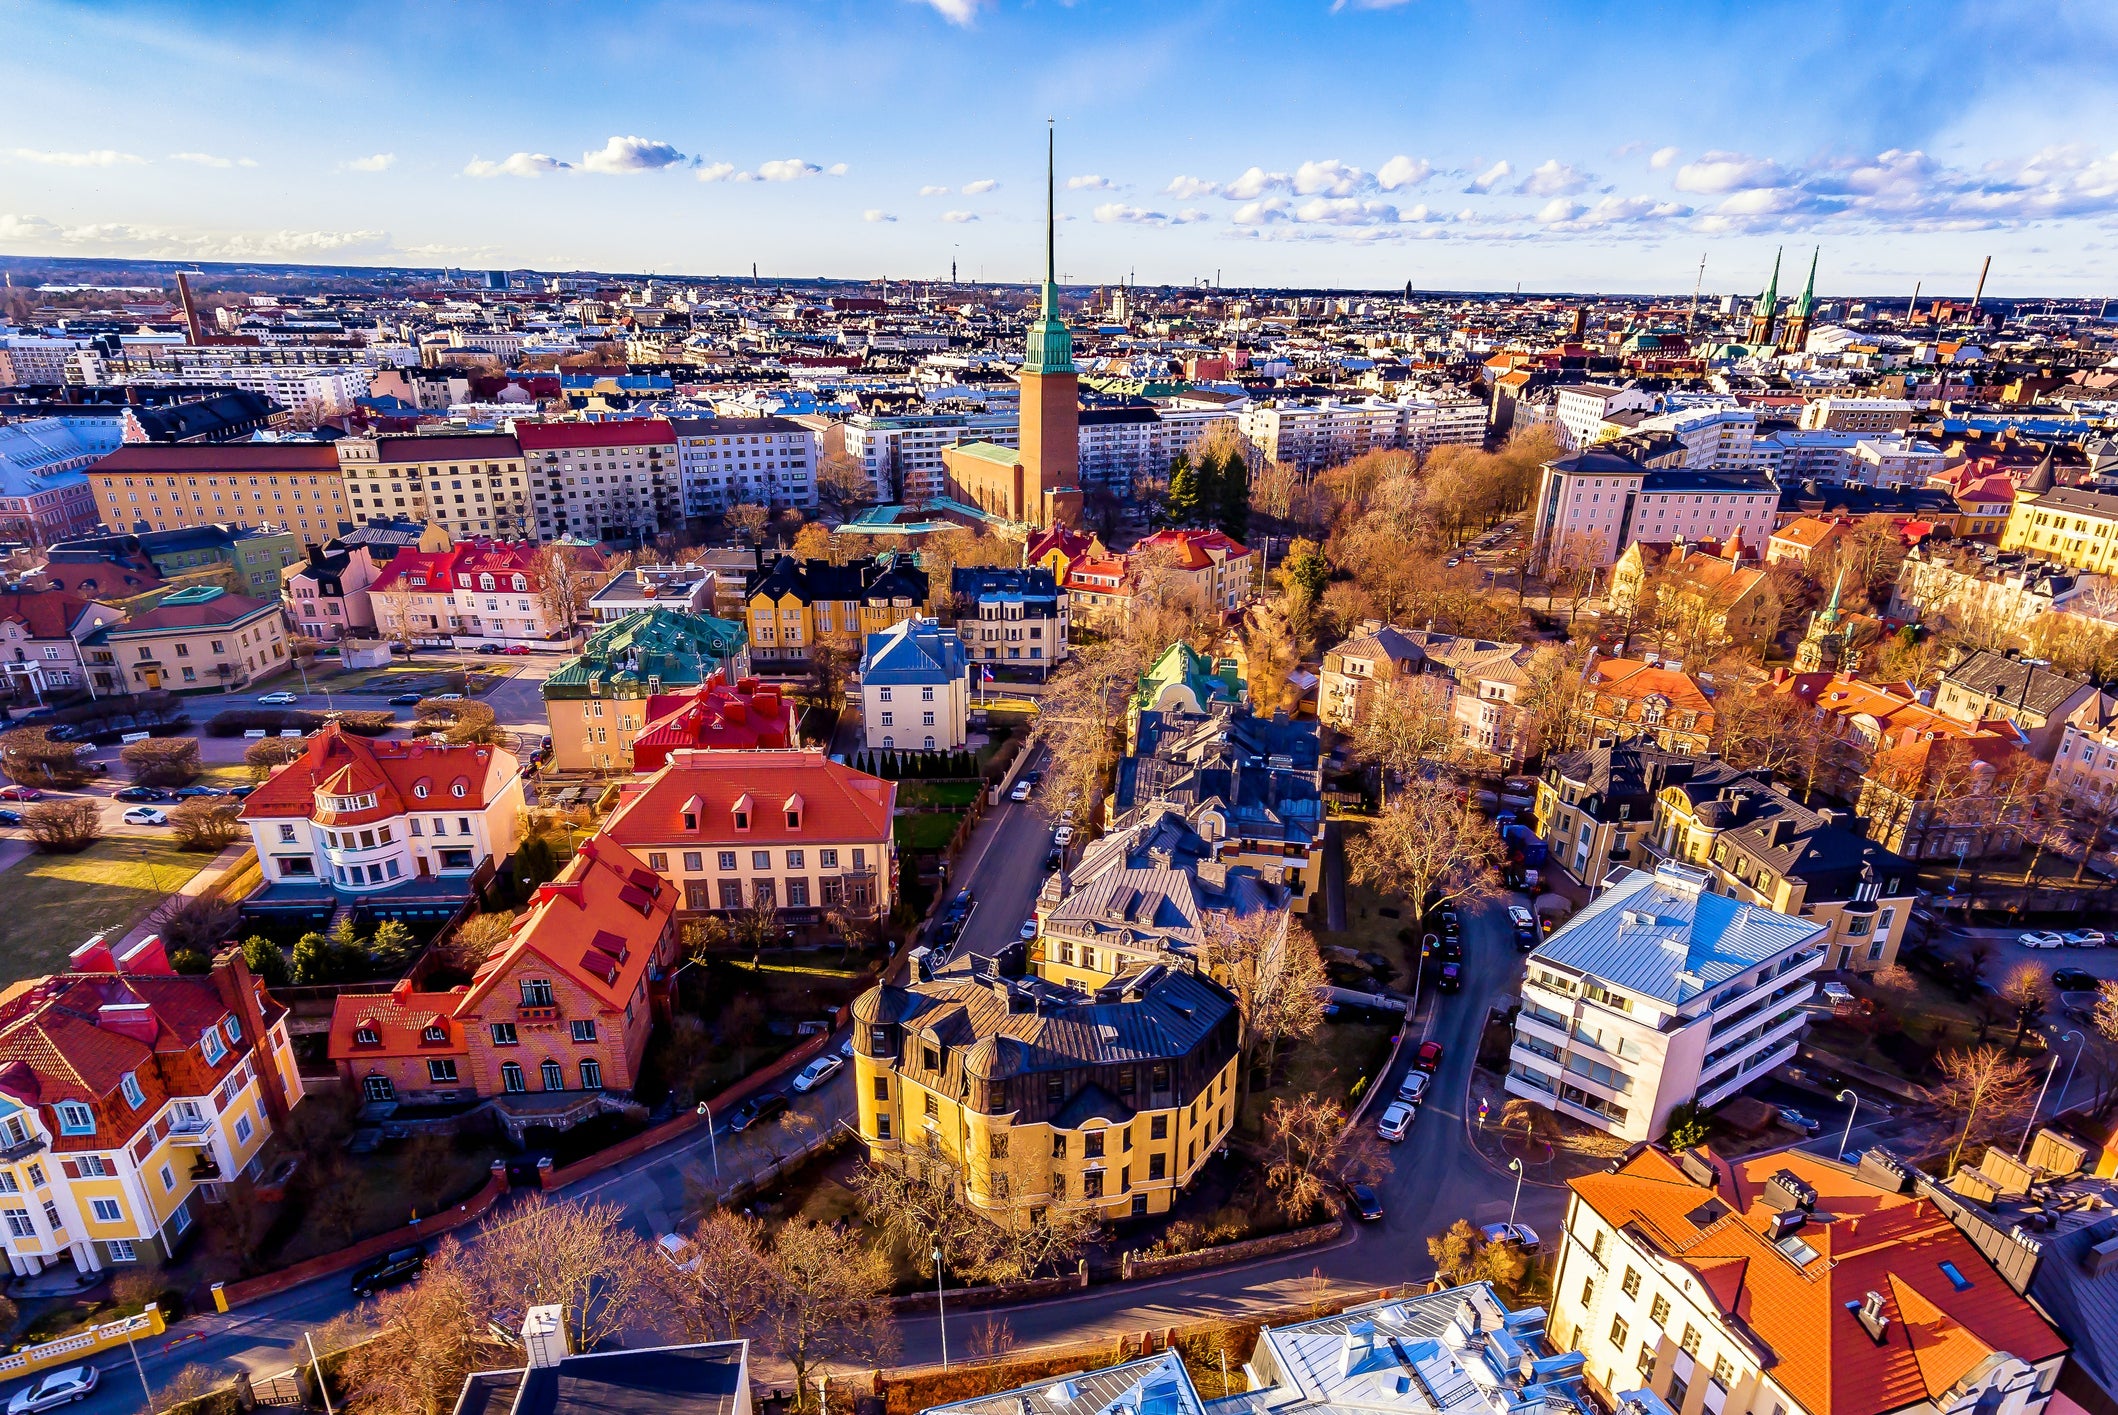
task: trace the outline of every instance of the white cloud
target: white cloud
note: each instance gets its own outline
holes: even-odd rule
[[[932,197],[951,194],[952,188],[946,185],[939,185],[931,184],[922,186],[917,194],[922,197]]]
[[[1096,174],[1070,176],[1066,184],[1069,190],[1110,190],[1116,186],[1109,178]]]
[[[147,159],[138,155],[107,149],[75,152],[71,151],[49,151],[15,148],[10,153],[17,160],[44,165],[75,167],[105,167],[146,164]]]
[[[157,259],[197,259],[306,261],[357,253],[381,253],[391,249],[388,232],[376,230],[206,231],[135,225],[121,222],[94,223],[68,227],[39,216],[0,214],[0,241],[35,245],[82,254]]]
[[[871,208],[863,211],[863,221],[869,223],[893,223],[898,220],[897,216],[884,210]]]
[[[387,170],[396,163],[395,153],[378,153],[369,156],[353,159],[342,164],[345,170],[366,173],[379,173]]]
[[[1681,155],[1681,150],[1675,146],[1665,146],[1658,149],[1650,156],[1649,163],[1651,168],[1658,171],[1668,169]]]
[[[1285,189],[1291,181],[1287,173],[1269,173],[1257,166],[1252,166],[1222,190],[1222,195],[1230,200],[1250,201],[1260,197],[1269,191]]]
[[[1196,177],[1180,175],[1171,180],[1162,193],[1186,200],[1219,194],[1220,189],[1218,184]]]
[[[581,165],[584,170],[607,174],[626,174],[658,170],[684,163],[687,156],[669,143],[642,138],[636,135],[624,136],[612,135],[601,149],[584,154]]]
[[[1238,208],[1231,217],[1232,222],[1242,227],[1260,227],[1289,219],[1289,203],[1285,197],[1270,196],[1248,202]]]
[[[1504,159],[1497,162],[1483,173],[1471,180],[1462,190],[1469,193],[1489,193],[1513,173],[1511,163]]]
[[[508,177],[537,178],[552,172],[571,170],[573,165],[547,154],[519,151],[498,162],[475,158],[463,169],[464,175],[476,178]]]
[[[249,158],[230,158],[208,153],[196,152],[170,153],[171,160],[218,169],[228,169],[238,167],[255,167],[259,165],[256,160]]]
[[[1399,218],[1397,209],[1393,205],[1372,199],[1318,196],[1297,206],[1293,213],[1294,220],[1304,223],[1343,226],[1370,226],[1396,223]]]
[[[1673,185],[1676,190],[1704,194],[1713,194],[1780,185],[1787,175],[1775,161],[1724,151],[1709,151],[1697,161],[1685,164],[1678,169]]]
[[[965,210],[951,210],[943,213],[941,219],[945,222],[955,224],[974,222],[979,219],[976,213]]]
[[[721,182],[737,179],[739,175],[734,163],[718,162],[699,166],[696,175],[700,182]],[[746,179],[749,174],[739,174]]]
[[[759,164],[756,175],[762,180],[774,182],[787,182],[800,180],[822,174],[824,170],[820,165],[796,158],[769,161]]]
[[[834,177],[844,177],[848,171],[848,164],[844,162],[839,162],[831,165],[825,169],[825,174]]]
[[[1111,202],[1097,205],[1093,211],[1094,220],[1101,223],[1140,224],[1158,225],[1168,224],[1169,218],[1166,213],[1144,209],[1124,203]]]
[[[964,184],[961,189],[962,194],[969,196],[983,195],[996,190],[999,185],[998,181],[994,179],[979,179]]]
[[[1420,185],[1430,178],[1434,170],[1432,164],[1424,158],[1415,159],[1404,155],[1397,155],[1386,161],[1377,173],[1377,184],[1384,190],[1394,191]]]
[[[1292,180],[1294,191],[1302,195],[1325,195],[1335,197],[1346,197],[1367,187],[1370,175],[1363,169],[1332,159],[1318,161],[1306,161],[1297,168]]]
[[[1539,225],[1553,231],[1586,231],[1619,225],[1637,225],[1682,219],[1691,215],[1693,209],[1680,203],[1644,196],[1626,198],[1606,196],[1591,206],[1557,197],[1546,204],[1534,218]]]
[[[1515,189],[1518,194],[1549,197],[1569,195],[1585,190],[1592,180],[1589,176],[1555,158],[1546,161],[1531,171]]]
[[[974,23],[980,11],[990,0],[918,0],[927,4],[951,24],[968,27]]]

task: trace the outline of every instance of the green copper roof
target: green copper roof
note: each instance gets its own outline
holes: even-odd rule
[[[1217,661],[1179,640],[1165,650],[1140,679],[1134,701],[1135,709],[1149,709],[1164,688],[1180,684],[1189,689],[1201,707],[1216,699],[1241,700],[1245,687],[1233,659]]]
[[[1775,312],[1777,304],[1777,283],[1782,251],[1776,249],[1775,262],[1770,282],[1754,309],[1754,315],[1761,317],[1768,316]]]
[[[1060,317],[1056,284],[1055,245],[1055,177],[1055,140],[1048,128],[1047,216],[1046,227],[1047,267],[1042,290],[1039,319],[1030,326],[1026,339],[1024,373],[1074,373],[1070,333]]]
[[[651,679],[659,679],[659,691],[668,692],[694,687],[744,649],[748,640],[743,624],[707,616],[660,608],[638,611],[597,630],[589,637],[583,652],[546,678],[542,691],[546,699],[588,698],[591,679],[600,679],[604,696],[623,699],[647,696]]]
[[[1820,254],[1820,246],[1813,250],[1812,262],[1806,286],[1795,307],[1795,315],[1806,317],[1811,314],[1814,303],[1814,287],[1818,258]]]

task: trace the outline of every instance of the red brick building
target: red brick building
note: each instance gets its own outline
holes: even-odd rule
[[[370,1101],[454,1102],[497,1097],[524,1123],[571,1124],[605,1109],[604,1098],[622,1099],[635,1084],[656,1011],[656,994],[676,959],[676,890],[605,834],[582,841],[573,860],[555,881],[542,885],[510,936],[477,970],[471,983],[445,992],[417,991],[408,978],[384,993],[343,994],[335,1000],[328,1051],[342,1078]],[[585,1092],[589,1104],[507,1103],[506,1097]]]

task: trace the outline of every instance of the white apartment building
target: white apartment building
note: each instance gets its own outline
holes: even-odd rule
[[[539,538],[539,519],[532,512],[530,477],[518,439],[506,434],[468,432],[343,438],[334,444],[350,515],[356,524],[410,520],[430,522],[442,527],[453,540],[492,537],[521,540]]]
[[[867,471],[872,494],[883,502],[918,501],[944,495],[947,476],[941,452],[959,442],[982,441],[1012,448],[1020,447],[1018,416],[1013,411],[1003,412],[915,414],[887,417],[860,414],[844,424],[846,454],[859,460]]]
[[[1693,469],[1716,470],[1750,470],[1757,466],[1760,459],[1755,447],[1757,416],[1754,410],[1727,399],[1711,405],[1678,407],[1638,422],[1632,430],[1638,434],[1666,433],[1679,439],[1685,450],[1682,466]]]
[[[366,368],[294,368],[257,365],[185,368],[181,373],[120,374],[89,382],[100,385],[161,384],[172,382],[213,385],[257,393],[285,407],[293,429],[307,429],[351,411],[358,400],[368,395],[372,373]]]
[[[1683,468],[1651,469],[1618,453],[1590,448],[1544,465],[1533,504],[1530,552],[1534,562],[1549,566],[1567,562],[1607,567],[1635,540],[1658,544],[1712,540],[1723,543],[1739,532],[1744,544],[1758,549],[1768,544],[1776,523],[1778,490],[1770,479],[1756,472],[1697,471]]]
[[[1238,419],[1253,467],[1280,462],[1308,475],[1376,450],[1409,450],[1419,454],[1441,444],[1482,445],[1488,416],[1482,402],[1462,395],[1418,394],[1396,401],[1373,398],[1354,403],[1326,400],[1319,403],[1279,402],[1246,406]]]
[[[1899,431],[1909,428],[1917,406],[1905,399],[1861,398],[1831,396],[1812,400],[1803,407],[1799,426],[1805,430],[1826,430],[1866,434]]]
[[[1941,474],[1945,468],[1945,459],[1940,448],[1901,432],[1860,438],[1852,449],[1849,468],[1849,479],[1864,485],[1886,488],[1918,488],[1926,486],[1929,477]]]
[[[22,335],[0,336],[0,384],[61,384],[69,381],[68,370],[75,354],[88,347],[86,341],[48,338]]]
[[[1783,429],[1757,439],[1753,444],[1756,469],[1771,475],[1783,485],[1811,479],[1829,483],[1842,483],[1850,476],[1854,446],[1862,440],[1863,434],[1822,429]]]
[[[1504,1089],[1624,1139],[1642,1141],[1665,1132],[1671,1110],[1688,1102],[1712,1107],[1793,1055],[1807,1022],[1801,1006],[1815,990],[1811,976],[1823,962],[1825,925],[1714,894],[1709,872],[1667,861],[1651,873],[1628,869],[1608,875],[1603,892],[1529,956]]]
[[[680,528],[684,514],[675,433],[668,419],[631,418],[592,422],[520,422],[513,427],[530,477],[537,538],[541,540],[571,535],[604,540],[645,539]]]
[[[1627,430],[1606,422],[1610,414],[1624,412],[1651,414],[1656,408],[1656,395],[1644,389],[1593,384],[1561,385],[1555,391],[1555,421],[1568,448],[1579,449],[1591,445],[1608,431]]]
[[[520,356],[526,337],[523,332],[510,330],[451,328],[448,333],[449,348],[476,351],[511,359]]]
[[[779,417],[717,417],[709,418],[672,418],[686,516],[716,515],[744,502],[776,510],[816,507],[817,433],[800,423]]]

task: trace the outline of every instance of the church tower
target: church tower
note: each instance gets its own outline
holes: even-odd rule
[[[1039,318],[1029,327],[1020,379],[1020,450],[1027,488],[1034,488],[1047,502],[1068,491],[1078,503],[1079,421],[1078,372],[1073,362],[1070,333],[1061,318],[1056,283],[1055,244],[1055,140],[1048,129],[1046,252],[1047,262]],[[1036,506],[1032,518],[1047,526],[1055,522],[1054,505]]]
[[[1782,251],[1776,250],[1775,262],[1770,283],[1753,307],[1750,320],[1748,343],[1754,346],[1769,347],[1773,345],[1777,313],[1777,283]]]
[[[1843,567],[1838,574],[1830,600],[1825,608],[1812,614],[1811,624],[1797,648],[1795,656],[1796,671],[1802,673],[1837,672],[1842,665],[1843,636],[1837,631],[1842,615],[1839,606],[1844,574]]]
[[[1813,324],[1815,299],[1814,286],[1820,247],[1813,250],[1812,264],[1804,291],[1796,303],[1781,334],[1778,347],[1784,353],[1799,354],[1804,352]]]

